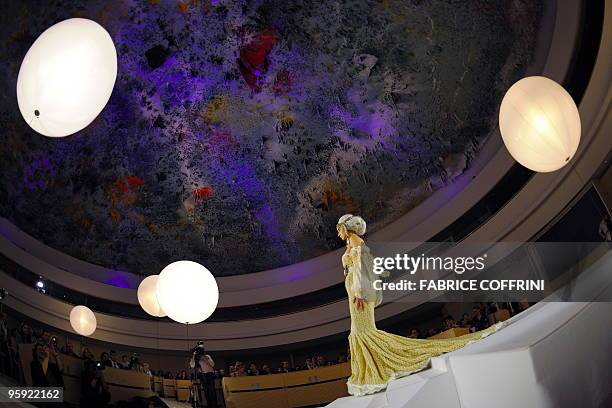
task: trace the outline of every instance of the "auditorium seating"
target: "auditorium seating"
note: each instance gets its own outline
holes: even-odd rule
[[[437,334],[433,336],[430,336],[429,339],[445,339],[458,337],[469,333],[470,332],[468,328],[456,327],[457,328],[452,328]]]
[[[177,401],[180,401],[185,402],[189,400],[190,392],[192,385],[192,384],[191,380],[175,380],[176,386],[176,397]]]
[[[176,380],[172,379],[163,379],[163,391],[164,397],[169,398],[175,398],[176,396]]]
[[[134,371],[112,368],[106,368],[103,372],[111,394],[111,403],[118,401],[129,401],[134,397],[149,397],[154,395],[154,394],[150,387],[150,377],[146,374]]]
[[[104,376],[111,395],[111,404],[120,401],[128,401],[135,397],[149,397],[155,394],[151,389],[150,377],[144,373],[107,367],[104,371]],[[64,399],[67,403],[79,405],[81,397],[81,374],[83,370],[83,360],[65,355],[60,355],[64,368],[64,372],[63,377],[65,386]],[[30,363],[32,359],[32,354],[33,344],[19,344],[20,361],[23,368],[24,375],[27,386],[32,386],[32,381],[30,367]]]
[[[321,405],[347,395],[346,380],[350,375],[350,363],[346,363],[337,365],[308,370],[280,374],[240,377],[228,377],[223,379],[223,389],[227,408],[289,408]]]
[[[154,392],[161,396],[163,396],[163,380],[162,378],[158,376],[154,376],[153,379],[153,388]]]

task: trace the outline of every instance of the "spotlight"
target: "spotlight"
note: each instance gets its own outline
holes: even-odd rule
[[[8,293],[4,288],[0,288],[0,301],[4,300],[7,297]]]
[[[42,276],[36,283],[35,285],[38,292],[43,293],[43,294],[46,293],[45,284],[42,278]]]

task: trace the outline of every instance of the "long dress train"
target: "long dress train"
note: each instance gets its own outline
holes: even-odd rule
[[[375,393],[385,389],[389,381],[421,370],[427,367],[432,357],[459,349],[498,330],[502,325],[498,324],[481,331],[455,338],[434,340],[407,338],[376,329],[374,309],[380,301],[367,301],[363,310],[358,310],[356,305],[353,301],[355,297],[365,298],[362,293],[363,287],[363,281],[367,281],[367,272],[362,270],[362,255],[369,255],[369,249],[364,245],[352,249],[341,258],[346,271],[345,286],[348,294],[351,320],[351,329],[349,339],[351,362],[351,374],[347,383],[349,394],[357,396]]]

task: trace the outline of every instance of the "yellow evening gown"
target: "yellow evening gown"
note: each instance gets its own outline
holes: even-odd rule
[[[367,279],[361,265],[362,251],[370,257],[369,250],[364,244],[360,247],[353,248],[341,257],[346,272],[345,285],[348,294],[351,320],[351,330],[349,336],[351,363],[351,374],[347,383],[349,394],[357,396],[375,393],[385,389],[389,381],[421,370],[427,367],[432,357],[456,350],[463,347],[472,342],[487,336],[501,327],[499,323],[482,331],[455,338],[435,340],[407,338],[376,329],[374,309],[382,298],[367,302],[363,310],[359,310],[353,300],[356,296],[355,292],[360,292],[358,281]]]

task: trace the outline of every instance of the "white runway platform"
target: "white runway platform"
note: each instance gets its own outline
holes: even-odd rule
[[[551,301],[568,292],[567,286],[550,297],[510,320],[510,324],[502,330],[461,350],[432,359],[432,368],[392,382],[386,391],[370,396],[341,398],[327,406],[333,408],[564,408],[612,408],[612,303],[601,302],[605,299],[612,299],[612,251],[606,255],[585,271],[571,287],[572,293],[581,292],[580,299],[591,299],[592,302],[565,303]]]

